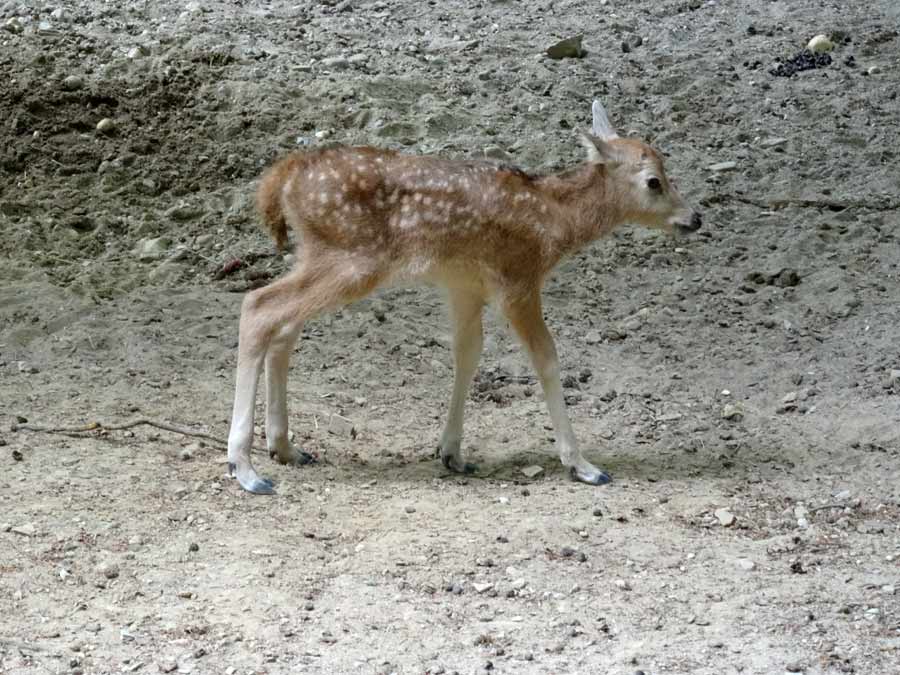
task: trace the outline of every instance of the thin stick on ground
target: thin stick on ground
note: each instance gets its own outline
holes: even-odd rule
[[[140,418],[126,423],[109,425],[96,421],[79,426],[59,427],[48,427],[31,424],[17,424],[12,426],[12,431],[22,430],[43,433],[75,435],[98,431],[121,431],[144,425],[179,434],[203,439],[227,449],[227,441],[207,433],[167,423],[144,418]],[[255,452],[267,454],[267,451],[260,448],[254,447]]]

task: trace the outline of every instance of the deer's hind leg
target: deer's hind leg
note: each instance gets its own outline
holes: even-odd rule
[[[259,476],[253,466],[251,458],[256,391],[263,364],[267,369],[267,432],[272,436],[269,447],[282,462],[294,460],[293,451],[287,441],[286,379],[289,357],[303,323],[324,310],[345,304],[367,294],[377,286],[382,276],[371,261],[345,254],[340,256],[319,255],[315,264],[303,263],[294,271],[266,287],[248,293],[244,300],[241,313],[234,404],[228,443],[229,471],[247,491],[259,494],[270,494],[274,492],[272,481]]]
[[[482,351],[483,341],[482,314],[485,301],[482,296],[468,291],[451,288],[449,298],[454,331],[454,340],[453,345],[455,366],[453,390],[447,419],[439,446],[442,462],[447,468],[460,473],[470,473],[475,471],[475,466],[464,461],[461,454],[464,408],[468,392]]]
[[[266,400],[266,440],[270,457],[277,459],[280,463],[299,465],[310,463],[314,459],[311,455],[292,446],[288,438],[287,381],[290,357],[302,326],[298,324],[281,338],[273,338],[265,358]]]

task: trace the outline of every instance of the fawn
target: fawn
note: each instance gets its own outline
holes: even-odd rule
[[[576,480],[599,486],[611,478],[582,457],[565,409],[555,345],[542,317],[541,290],[544,280],[561,258],[628,221],[669,231],[699,229],[701,216],[683,201],[665,175],[660,155],[645,143],[617,136],[602,105],[594,100],[592,133],[580,133],[588,161],[560,174],[535,177],[518,170],[485,162],[449,160],[431,156],[412,156],[370,147],[342,147],[294,153],[275,163],[262,177],[256,200],[265,225],[280,248],[287,245],[289,226],[296,236],[296,267],[287,275],[246,295],[241,310],[235,399],[228,443],[229,471],[249,493],[273,494],[273,482],[257,475],[250,459],[258,378],[264,366],[266,385],[266,439],[270,454],[282,463],[303,464],[310,457],[289,444],[286,393],[289,360],[303,323],[319,313],[354,301],[389,283],[419,279],[446,287],[454,326],[455,375],[448,416],[439,445],[441,460],[448,469],[464,473],[475,469],[460,456],[464,405],[482,348],[482,309],[491,300],[502,310],[529,355],[541,383],[556,435],[560,458]]]

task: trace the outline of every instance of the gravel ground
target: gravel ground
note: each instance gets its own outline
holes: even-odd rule
[[[894,0],[854,3],[719,0],[358,2],[0,2],[0,419],[0,673],[466,673],[741,674],[900,673],[900,280],[897,227],[900,222],[900,10]],[[550,172],[582,161],[576,130],[588,126],[592,98],[602,98],[619,130],[648,139],[663,152],[682,193],[704,212],[704,229],[688,240],[627,227],[565,262],[545,289],[546,315],[558,342],[572,421],[590,459],[613,474],[614,483],[597,489],[570,482],[554,454],[549,421],[533,372],[499,316],[489,314],[484,355],[468,409],[466,451],[482,468],[474,477],[450,476],[433,455],[450,392],[452,360],[444,300],[434,289],[392,289],[308,324],[295,354],[289,389],[296,442],[321,458],[316,465],[288,469],[260,455],[256,465],[279,483],[277,497],[252,497],[227,478],[221,444],[146,425],[64,435],[26,431],[23,424],[57,427],[147,419],[224,437],[228,431],[241,293],[281,275],[290,265],[257,228],[252,192],[263,167],[292,148],[330,143],[362,143],[444,156],[502,158],[529,171]],[[830,61],[792,60],[817,33],[835,42]],[[548,59],[547,47],[580,33],[585,53],[579,58]]]

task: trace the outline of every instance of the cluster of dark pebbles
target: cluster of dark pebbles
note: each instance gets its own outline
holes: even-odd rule
[[[828,67],[832,62],[831,55],[827,53],[815,54],[805,48],[789,59],[785,60],[778,58],[779,65],[775,68],[769,71],[770,75],[781,77],[790,77],[799,72],[814,69]]]

